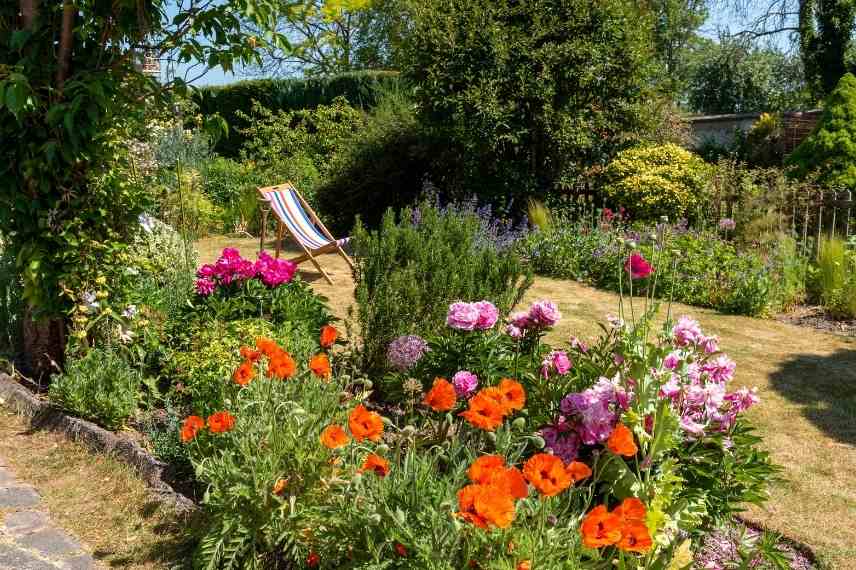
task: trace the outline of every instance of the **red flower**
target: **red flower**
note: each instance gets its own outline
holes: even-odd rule
[[[383,478],[388,474],[390,469],[388,461],[374,453],[370,453],[366,458],[359,472],[362,473],[366,471],[372,471],[380,477]]]
[[[311,568],[318,567],[320,563],[320,556],[313,551],[309,554],[307,558],[306,565]]]
[[[201,417],[192,415],[184,420],[181,430],[181,441],[185,443],[190,441],[195,438],[195,437],[199,431],[205,429],[205,422]]]
[[[233,429],[235,421],[235,418],[227,411],[220,411],[222,412],[217,412],[208,417],[207,423],[209,430],[213,433],[224,433]]]
[[[321,347],[325,348],[329,348],[334,344],[338,337],[338,330],[334,327],[330,325],[324,325],[321,330],[319,343]]]
[[[396,542],[394,546],[395,549],[397,553],[400,557],[407,557],[408,553],[406,547],[400,543]]]
[[[653,268],[643,256],[637,252],[633,252],[627,259],[624,266],[625,271],[629,273],[631,279],[642,279],[647,277],[653,273]]]

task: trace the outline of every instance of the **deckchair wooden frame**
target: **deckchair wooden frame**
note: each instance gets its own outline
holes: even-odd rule
[[[277,235],[275,253],[275,257],[279,259],[282,243],[283,229],[287,230],[295,242],[300,246],[304,253],[290,260],[295,263],[299,264],[309,259],[330,285],[334,285],[333,281],[329,274],[322,268],[315,256],[322,254],[336,252],[343,257],[353,271],[355,266],[352,260],[345,252],[338,241],[333,236],[298,190],[291,182],[288,181],[282,184],[258,188],[261,195],[260,201],[264,202],[262,210],[262,222],[260,242],[260,252],[264,250],[267,221],[267,216],[270,210],[266,196],[269,193],[284,189],[291,189],[310,219],[330,242],[318,248],[308,248],[277,215]]]

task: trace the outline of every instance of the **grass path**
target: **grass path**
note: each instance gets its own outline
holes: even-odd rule
[[[856,341],[775,321],[720,314],[714,311],[675,304],[673,313],[691,315],[700,321],[706,333],[720,335],[722,348],[739,364],[734,385],[757,386],[763,402],[748,413],[758,426],[775,461],[784,467],[784,482],[774,490],[772,498],[764,509],[752,509],[747,514],[749,518],[812,546],[830,569],[856,568]],[[558,302],[564,318],[548,340],[555,344],[566,342],[572,334],[586,339],[598,334],[598,323],[609,313],[617,312],[618,295],[597,290],[572,281],[538,278],[524,301],[546,298]],[[320,262],[334,273],[335,286],[326,284],[308,263],[301,266],[302,277],[311,282],[318,292],[328,297],[336,315],[344,318],[353,300],[353,285],[347,266],[335,255],[324,255]],[[202,262],[212,261],[224,246],[240,247],[246,256],[259,247],[257,241],[213,237],[198,244]]]

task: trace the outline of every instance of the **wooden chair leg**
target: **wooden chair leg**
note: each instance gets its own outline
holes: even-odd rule
[[[282,245],[283,225],[281,222],[278,224],[275,253],[275,259],[279,259]]]
[[[306,249],[306,253],[314,265],[323,276],[330,285],[334,285],[333,281],[327,272],[323,269],[314,256],[311,251],[307,250]]]
[[[355,268],[354,262],[352,260],[344,251],[342,247],[337,244],[337,248],[338,252],[345,260],[348,264],[352,270],[356,269]]]
[[[261,213],[261,223],[260,240],[260,244],[259,253],[264,252],[264,246],[266,235],[266,226],[268,211],[262,206]]]

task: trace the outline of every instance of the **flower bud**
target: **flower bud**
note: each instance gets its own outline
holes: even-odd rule
[[[407,437],[411,437],[416,434],[417,430],[418,429],[414,426],[412,425],[408,425],[403,428],[402,429],[402,434],[406,436]]]
[[[546,446],[545,441],[542,437],[537,435],[534,435],[530,438],[533,443],[537,449],[542,449]]]
[[[525,428],[526,424],[526,419],[523,417],[517,417],[512,423],[513,430],[514,429],[518,431],[522,431]]]
[[[392,422],[389,418],[385,416],[381,416],[382,421],[385,427],[389,427],[392,426]]]
[[[387,444],[379,444],[376,449],[378,453],[383,454],[384,454],[388,453],[390,448]]]
[[[496,434],[493,432],[486,432],[487,439],[493,444],[496,444],[497,438]]]

